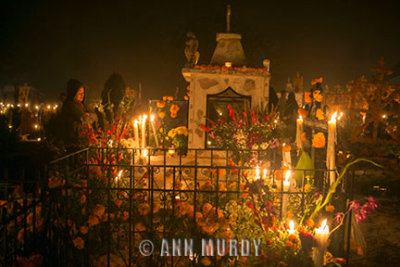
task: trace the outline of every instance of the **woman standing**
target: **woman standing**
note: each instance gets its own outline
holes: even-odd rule
[[[61,116],[63,126],[61,135],[64,143],[65,148],[69,151],[77,149],[85,144],[84,139],[82,135],[83,126],[83,122],[87,114],[85,110],[84,104],[85,94],[85,89],[83,85],[80,81],[75,79],[70,79],[67,84],[67,95],[62,107]]]

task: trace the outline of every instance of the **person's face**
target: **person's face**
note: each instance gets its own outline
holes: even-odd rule
[[[84,98],[84,88],[82,87],[80,88],[79,89],[75,96],[75,101],[80,102],[78,103],[82,103]]]

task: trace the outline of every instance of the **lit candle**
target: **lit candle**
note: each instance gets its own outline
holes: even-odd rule
[[[301,115],[297,120],[296,136],[296,140],[297,148],[298,150],[303,149],[302,140],[301,141],[301,136],[303,132],[303,119]]]
[[[256,174],[255,178],[256,180],[261,178],[260,175],[260,170],[258,164],[256,167]]]
[[[292,219],[289,224],[289,229],[287,230],[289,234],[294,234],[296,230],[294,228],[294,223]]]
[[[315,233],[314,238],[316,246],[313,251],[313,258],[314,264],[316,267],[320,267],[324,266],[324,255],[325,255],[328,243],[329,233],[329,228],[327,224],[327,220],[325,219],[322,223],[320,227],[315,229]]]
[[[147,115],[143,115],[142,120],[142,148],[145,148],[146,146],[146,125]]]
[[[156,147],[159,148],[159,142],[156,129],[154,120],[155,118],[156,117],[152,114],[150,117],[151,124],[154,137],[156,143]]]
[[[286,216],[287,202],[288,204],[289,195],[286,193],[284,192],[289,192],[290,190],[290,180],[291,172],[289,169],[286,173],[284,182],[283,183],[283,189],[282,206],[282,218],[285,218]]]
[[[266,167],[263,171],[263,178],[266,179],[267,177],[267,171]]]
[[[328,123],[328,135],[327,150],[326,163],[327,169],[329,173],[330,184],[332,185],[335,181],[336,180],[335,165],[335,153],[336,133],[336,122],[337,112],[335,112]]]
[[[138,122],[136,119],[134,122],[134,128],[135,142],[136,148],[139,148],[139,135],[138,126]]]
[[[283,143],[282,146],[282,150],[283,164],[286,166],[290,167],[291,165],[291,156],[290,151],[291,150],[287,151],[288,149],[286,148],[285,150],[286,145],[287,147],[286,143]],[[289,146],[290,148],[290,145]]]

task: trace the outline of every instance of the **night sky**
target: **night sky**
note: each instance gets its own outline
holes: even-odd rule
[[[200,64],[209,64],[216,42],[216,32],[225,32],[225,15],[227,2],[232,5],[232,32],[242,33],[242,43],[250,66],[261,67],[263,58],[271,59],[272,86],[279,91],[284,88],[288,77],[294,77],[297,71],[303,74],[306,87],[313,77],[323,76],[327,85],[343,84],[364,74],[377,62],[380,56],[384,56],[387,66],[392,67],[400,61],[400,13],[395,1],[330,0],[322,1],[132,1],[37,1],[2,0],[0,22],[0,86],[26,82],[37,88],[49,97],[55,98],[63,91],[69,78],[78,78],[87,85],[92,100],[98,97],[108,76],[113,72],[121,73],[128,85],[135,88],[141,81],[145,97],[155,98],[164,95],[172,95],[177,87],[185,91],[185,83],[180,71],[186,60],[183,51],[188,30],[194,32],[199,40]]]

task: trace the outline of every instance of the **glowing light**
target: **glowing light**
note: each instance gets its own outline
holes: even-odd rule
[[[291,174],[291,170],[288,170],[286,173],[284,184],[289,184],[290,186],[290,181],[289,181]]]
[[[222,116],[224,114],[221,112],[219,112],[219,115]]]
[[[21,107],[21,105],[19,104],[17,104],[17,107]]]
[[[336,123],[337,113],[336,111],[331,117],[330,121],[328,122],[332,123]]]
[[[115,179],[117,181],[120,179],[123,173],[123,170],[120,170],[118,174]]]
[[[51,105],[47,105],[47,109],[51,109]]]
[[[277,124],[278,122],[277,118],[276,120],[275,118],[274,123]]]
[[[256,167],[256,174],[255,179],[260,179],[261,178],[260,175],[260,170],[258,164]]]
[[[148,155],[148,150],[146,149],[145,148],[142,152],[143,157],[147,157]]]
[[[38,124],[35,124],[34,127],[36,130],[39,128]]]
[[[299,121],[303,121],[303,117],[300,115],[298,119]]]
[[[152,122],[153,122],[155,118],[156,117],[152,114],[151,113],[150,120]]]
[[[384,113],[382,116],[383,119],[386,119],[387,117],[386,113],[385,115]]]
[[[173,155],[175,154],[175,150],[173,149],[169,149],[168,152],[168,154],[172,156]]]
[[[10,128],[8,129],[12,129],[12,125],[7,126]]]
[[[232,62],[225,62],[225,67],[230,68],[232,67]]]
[[[39,106],[37,104],[35,107],[36,110],[39,110]]]
[[[37,137],[37,141],[40,142],[41,140],[40,136],[38,139]]]
[[[29,104],[27,103],[25,103],[25,107],[28,108],[29,106]]]
[[[267,178],[267,169],[264,169],[263,172],[263,178]]]
[[[294,224],[293,220],[292,219],[289,223],[289,229],[287,230],[290,234],[294,234],[295,233]]]
[[[323,220],[323,221],[320,227],[315,229],[316,233],[319,234],[329,234],[329,226],[327,224],[327,219]]]

